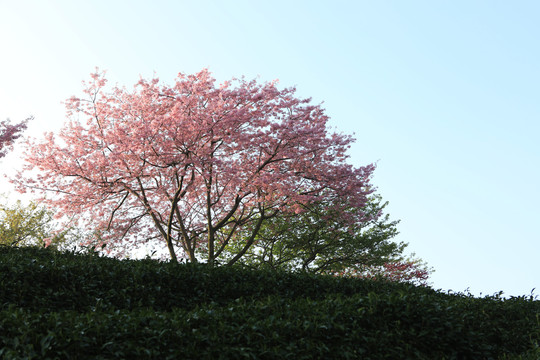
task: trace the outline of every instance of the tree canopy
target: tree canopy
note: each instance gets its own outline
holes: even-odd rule
[[[27,128],[27,123],[32,119],[31,117],[26,119],[19,123],[12,125],[9,120],[5,120],[0,122],[0,158],[5,157],[7,153],[11,148],[15,140],[17,140],[21,135],[23,131]]]
[[[244,265],[255,268],[265,268],[333,275],[390,279],[394,281],[407,281],[425,285],[431,270],[418,259],[405,257],[403,253],[408,244],[395,242],[394,237],[398,234],[397,225],[399,221],[390,221],[390,215],[383,213],[389,202],[383,202],[380,194],[372,194],[363,209],[351,208],[345,210],[348,214],[360,211],[369,215],[369,220],[351,222],[333,210],[333,205],[321,202],[310,204],[301,214],[283,213],[267,221],[261,228],[254,244],[240,261]],[[237,252],[237,245],[234,241],[229,249],[231,256]]]
[[[29,246],[60,247],[66,244],[68,240],[66,236],[68,232],[67,230],[59,230],[54,221],[54,212],[32,201],[25,205],[19,200],[12,204],[8,204],[6,200],[4,204],[0,204],[0,244],[8,246]]]
[[[349,218],[335,212],[331,204],[321,202],[312,204],[299,214],[291,213],[285,213],[268,220],[258,233],[256,244],[248,252],[242,261],[245,264],[290,270],[300,269],[304,271],[319,273],[336,273],[352,267],[361,272],[365,266],[380,265],[398,258],[406,245],[391,241],[398,234],[397,227],[398,221],[389,221],[389,214],[383,215],[383,210],[388,204],[382,202],[381,195],[372,195],[363,209],[351,208],[345,210],[349,216],[354,216],[359,211],[369,215],[369,220],[350,222]],[[237,252],[233,248],[232,253]]]
[[[179,255],[193,261],[205,260],[210,263],[224,256],[233,244],[237,252],[226,260],[229,265],[235,263],[251,249],[264,225],[280,214],[303,214],[312,203],[330,204],[330,210],[344,222],[356,224],[376,219],[379,215],[365,211],[369,196],[375,190],[369,182],[375,165],[355,167],[347,163],[347,150],[353,141],[351,136],[331,132],[324,109],[296,96],[294,88],[278,89],[276,84],[233,79],[217,86],[207,69],[193,75],[179,74],[173,85],[162,85],[157,78],[139,81],[131,91],[117,86],[107,91],[104,73],[97,71],[85,85],[85,97],[72,97],[66,102],[69,120],[57,136],[49,132],[42,141],[28,140],[25,154],[26,165],[14,180],[20,191],[40,191],[42,200],[70,218],[75,217],[96,227],[109,248],[128,249],[158,238],[166,245],[173,261]]]

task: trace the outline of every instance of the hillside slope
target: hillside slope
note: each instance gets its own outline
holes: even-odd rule
[[[540,302],[531,296],[506,299],[496,296],[477,298],[463,294],[448,294],[425,287],[390,282],[353,279],[221,267],[211,268],[202,264],[181,264],[144,260],[122,260],[33,248],[0,248],[0,355],[7,359],[45,359],[49,358],[88,359],[134,358],[141,359],[288,359],[326,358],[331,359],[495,359],[527,354],[531,359],[537,356],[540,339]]]

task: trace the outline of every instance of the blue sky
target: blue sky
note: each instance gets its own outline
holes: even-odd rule
[[[279,79],[282,87],[296,86],[300,97],[312,97],[315,103],[323,102],[332,124],[339,132],[354,133],[357,140],[350,153],[352,163],[358,166],[377,161],[378,166],[373,181],[382,197],[390,202],[388,210],[393,219],[400,219],[398,241],[409,242],[408,252],[414,252],[436,270],[431,279],[434,287],[487,295],[502,290],[507,295],[522,295],[540,292],[540,209],[540,121],[540,3],[532,1],[209,1],[45,1],[0,1],[0,119],[20,120],[32,114],[35,118],[27,134],[38,137],[46,130],[59,130],[65,119],[62,100],[82,92],[82,82],[96,66],[107,70],[110,82],[130,86],[141,77],[157,76],[170,83],[178,72],[193,73],[208,67],[219,82],[243,75],[265,81]],[[1,171],[9,174],[21,164],[16,151],[0,162]],[[0,192],[11,191],[8,182],[0,179]]]

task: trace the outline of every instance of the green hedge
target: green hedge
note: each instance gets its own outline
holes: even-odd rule
[[[482,359],[517,358],[520,353],[536,359],[540,352],[533,344],[540,342],[540,302],[531,296],[506,299],[496,296],[478,298],[463,294],[448,294],[425,287],[394,283],[220,267],[212,268],[202,265],[164,263],[148,260],[130,261],[29,248],[22,249],[0,248],[0,357],[7,359],[105,359],[123,358],[144,359],[349,359]]]
[[[437,294],[432,289],[415,287],[409,284],[385,283],[327,276],[319,276],[301,273],[291,273],[271,271],[255,271],[243,268],[216,267],[210,268],[204,264],[182,264],[149,260],[119,260],[110,258],[59,252],[37,248],[0,248],[0,303],[16,304],[29,309],[66,310],[88,311],[94,308],[96,304],[114,309],[133,309],[150,306],[155,310],[168,310],[174,308],[188,309],[203,303],[213,302],[224,304],[239,298],[260,299],[272,295],[293,299],[298,297],[320,299],[332,294],[352,295],[358,293],[366,294],[373,291],[391,293],[397,290],[424,292],[428,294]]]

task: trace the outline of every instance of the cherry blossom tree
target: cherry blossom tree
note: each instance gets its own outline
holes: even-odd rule
[[[410,259],[402,261],[385,263],[382,268],[373,272],[379,277],[392,281],[411,282],[420,285],[427,285],[429,276],[433,270],[427,267],[427,265],[422,261],[418,259]]]
[[[361,269],[351,267],[338,272],[327,272],[327,274],[338,276],[384,280],[396,282],[406,282],[423,286],[428,286],[429,275],[434,271],[424,262],[422,260],[411,257],[411,258],[387,262],[377,266],[369,265]]]
[[[28,118],[23,121],[17,124],[11,125],[9,119],[0,122],[0,158],[4,157],[11,148],[14,142],[20,137],[22,133],[27,127],[28,122],[33,118]]]
[[[211,264],[223,257],[225,249],[235,241],[237,252],[227,259],[227,264],[234,264],[252,247],[263,224],[281,212],[302,213],[308,204],[321,201],[336,204],[333,211],[352,223],[371,220],[374,215],[360,211],[352,213],[344,210],[352,207],[362,209],[374,190],[369,181],[375,165],[355,167],[347,163],[347,150],[353,141],[351,136],[331,132],[327,124],[328,118],[321,106],[310,104],[310,99],[296,98],[294,88],[278,89],[275,82],[261,84],[256,81],[234,79],[218,85],[207,70],[191,75],[179,74],[173,85],[161,84],[157,78],[139,81],[131,91],[117,86],[107,91],[105,74],[96,70],[90,82],[85,82],[84,97],[71,97],[66,103],[69,119],[58,135],[47,133],[44,140],[28,140],[25,152],[26,165],[13,181],[20,191],[38,191],[44,201],[61,213],[93,225],[106,245],[125,251],[155,238],[166,246],[172,260],[177,261],[177,250],[185,258],[194,262],[204,260]]]

